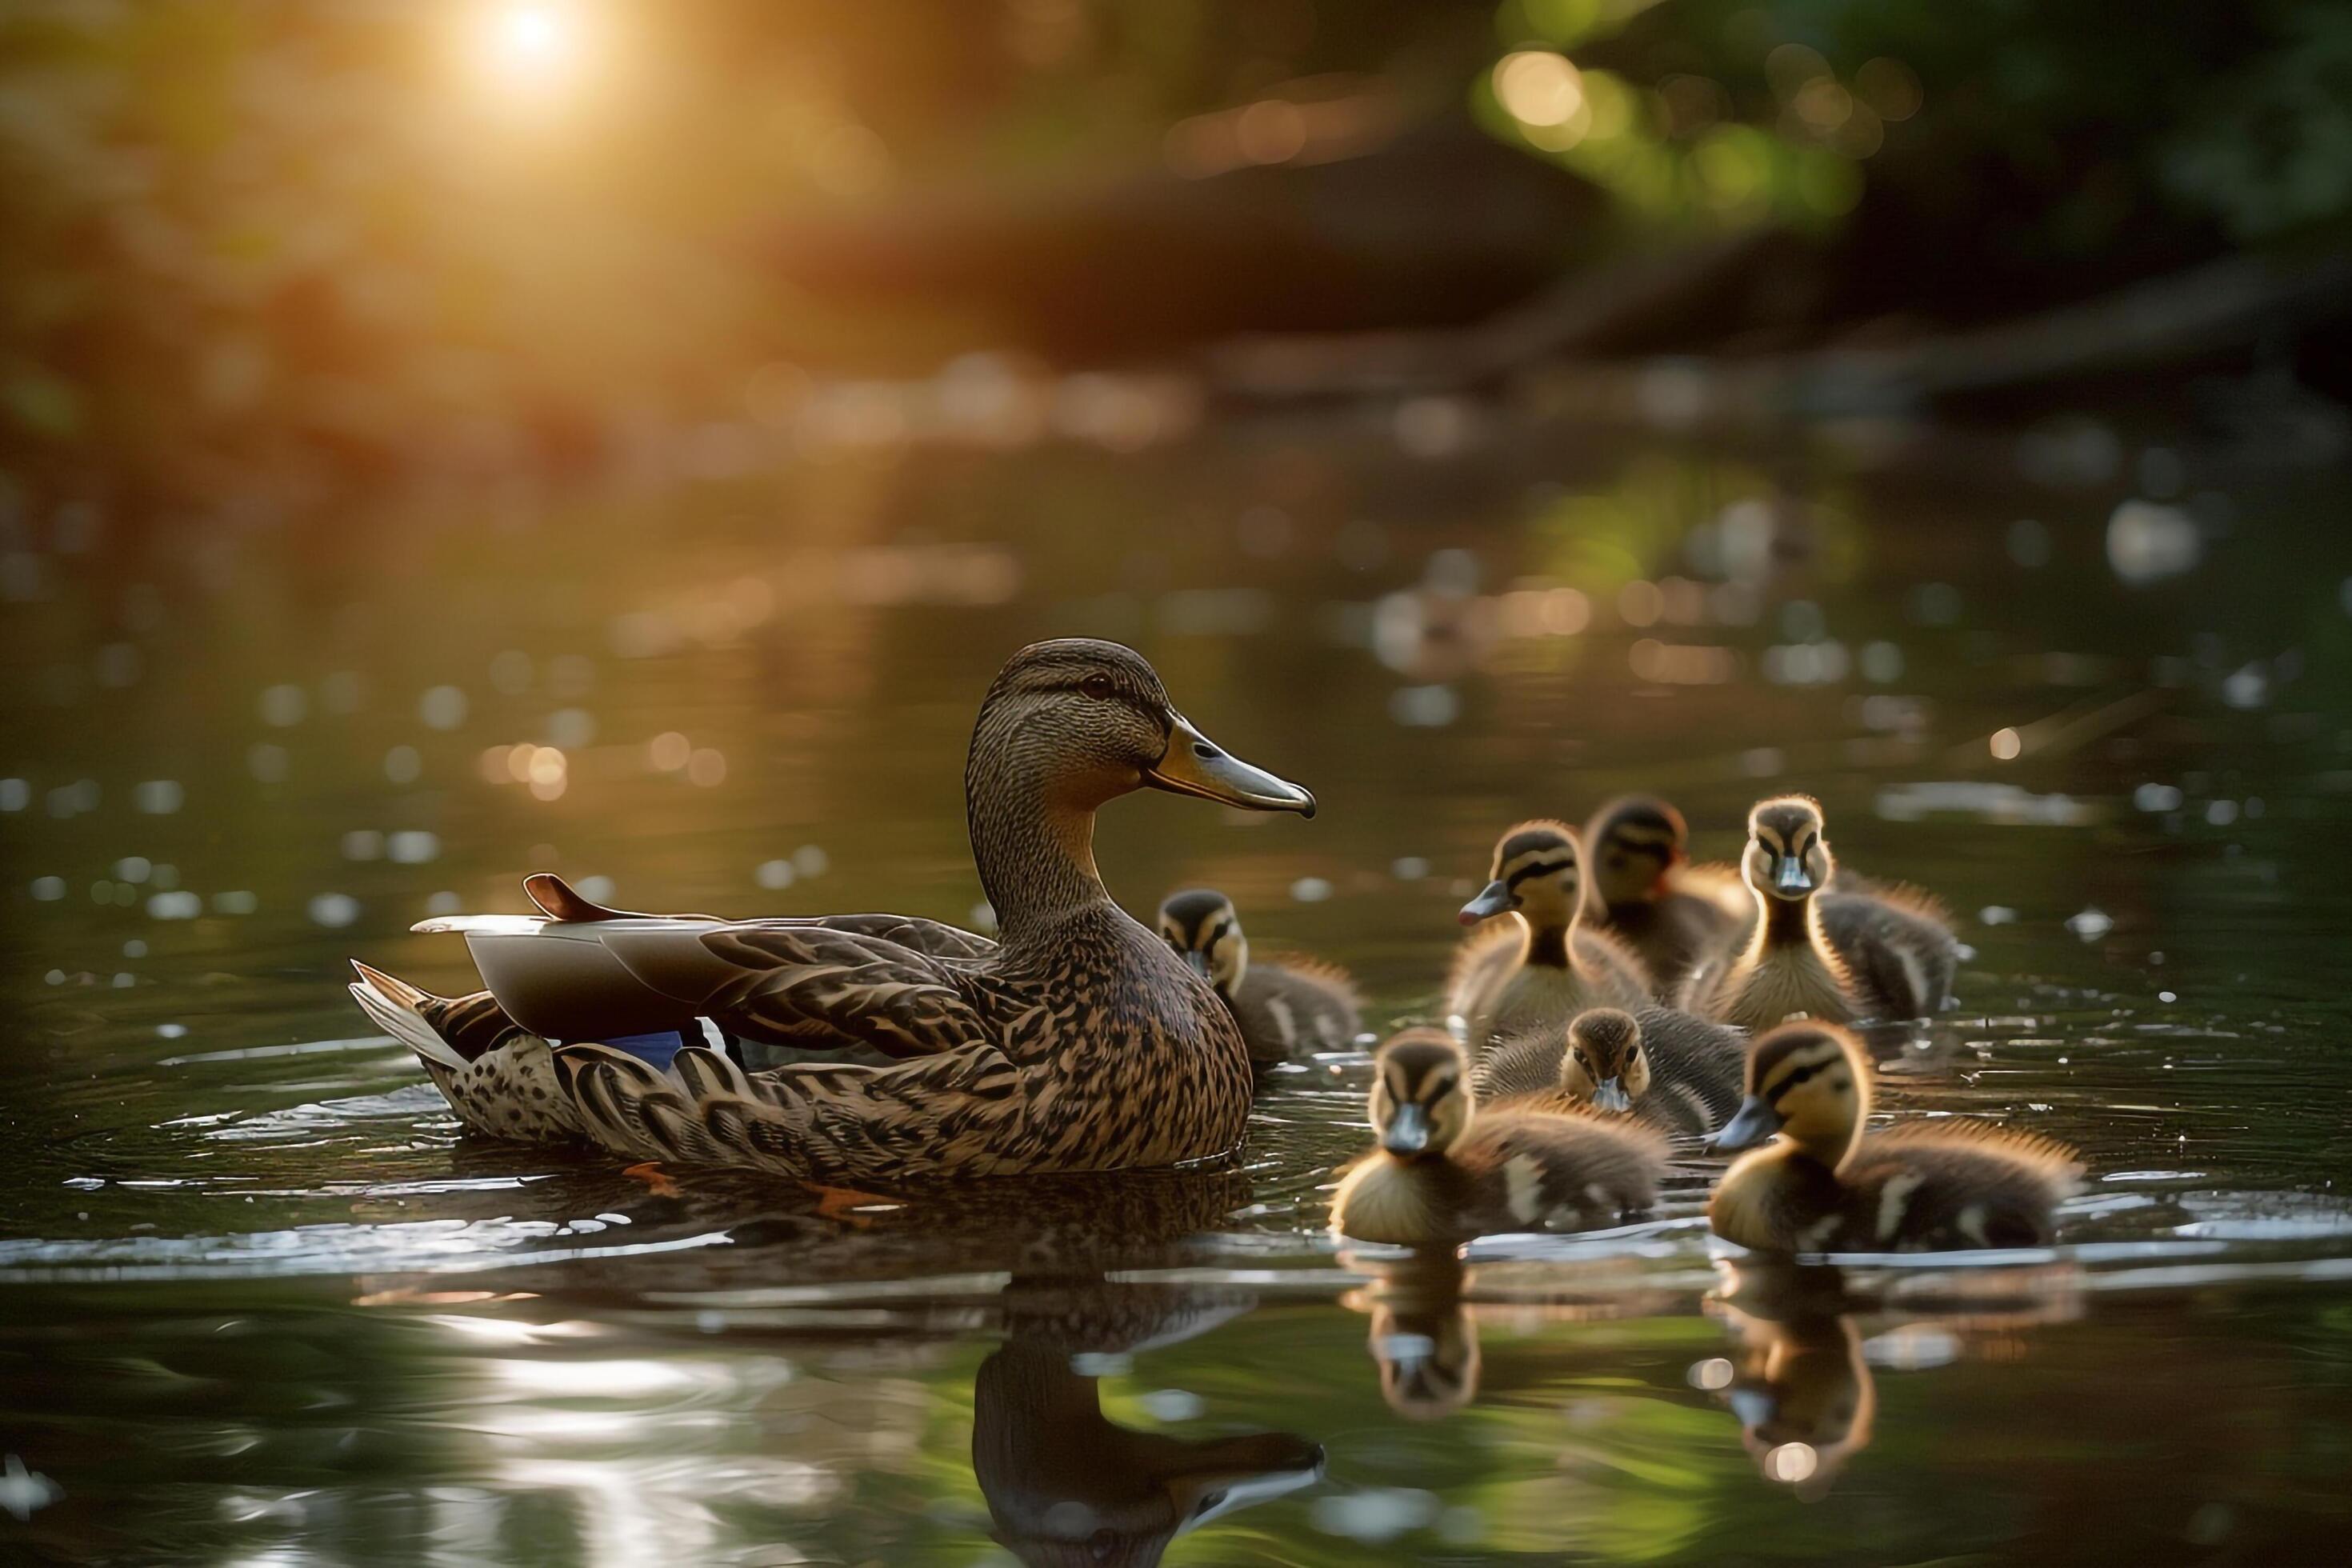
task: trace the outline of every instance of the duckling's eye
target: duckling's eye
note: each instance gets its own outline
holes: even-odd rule
[[[1114,690],[1113,683],[1108,676],[1097,674],[1086,677],[1080,683],[1079,689],[1084,695],[1093,700],[1107,700],[1112,697]]]

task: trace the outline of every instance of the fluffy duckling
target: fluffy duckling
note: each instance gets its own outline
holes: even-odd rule
[[[1694,865],[1689,862],[1687,826],[1680,811],[1654,795],[1623,795],[1603,805],[1587,824],[1582,839],[1591,866],[1587,882],[1587,915],[1595,925],[1618,936],[1637,952],[1665,994],[1702,955],[1728,939],[1745,924],[1750,903],[1737,869],[1723,864]]]
[[[1495,1231],[1569,1230],[1615,1224],[1625,1213],[1649,1206],[1665,1166],[1666,1146],[1659,1134],[1622,1119],[1507,1109],[1478,1114],[1464,1050],[1444,1032],[1426,1027],[1402,1030],[1378,1052],[1369,1109],[1381,1147],[1348,1170],[1331,1202],[1332,1231],[1363,1241],[1407,1245],[1454,1241]]]
[[[1593,1006],[1640,1007],[1651,1002],[1651,979],[1635,952],[1613,937],[1582,927],[1581,856],[1574,833],[1562,823],[1537,820],[1513,826],[1496,844],[1489,885],[1460,910],[1463,923],[1469,926],[1508,913],[1464,941],[1448,979],[1448,1011],[1466,1021],[1467,1038],[1480,1050],[1496,1036],[1563,1020]]]
[[[1473,1074],[1473,1087],[1481,1097],[1528,1097],[1611,1111],[1630,1111],[1639,1120],[1670,1133],[1706,1134],[1727,1122],[1739,1105],[1747,1041],[1738,1031],[1665,1008],[1650,1007],[1633,1014],[1616,1009],[1592,1009],[1578,1015],[1566,1027],[1537,1030],[1499,1042],[1481,1059]]]
[[[1758,1031],[1795,1016],[1841,1022],[1924,1017],[1940,1009],[1949,996],[1958,945],[1931,901],[1908,890],[1825,891],[1835,870],[1819,804],[1804,795],[1765,799],[1751,809],[1741,871],[1756,907],[1745,931],[1694,968],[1680,988],[1677,1005],[1696,1014]]]
[[[1204,889],[1172,893],[1159,906],[1157,930],[1171,949],[1209,983],[1232,1011],[1255,1068],[1264,1068],[1286,1060],[1301,1051],[1344,1049],[1361,1028],[1358,999],[1349,976],[1335,966],[1294,958],[1254,959],[1233,905],[1222,892]]]
[[[1712,1142],[1720,1151],[1751,1150],[1729,1168],[1712,1194],[1707,1215],[1717,1234],[1746,1247],[1775,1251],[1911,1251],[2045,1245],[2054,1231],[2054,1206],[2075,1187],[2082,1168],[2072,1152],[2040,1135],[2015,1133],[1983,1121],[1916,1121],[1864,1136],[1870,1099],[1870,1064],[1854,1037],[1840,1026],[1808,1022],[1783,1026],[1757,1039],[1749,1055],[1742,1110]]]

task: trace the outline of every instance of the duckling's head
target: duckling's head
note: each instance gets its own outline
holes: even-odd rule
[[[1574,834],[1564,823],[1539,819],[1518,825],[1505,834],[1495,850],[1490,884],[1461,910],[1461,921],[1467,926],[1508,910],[1517,910],[1539,930],[1571,925],[1581,896],[1580,854]]]
[[[1617,908],[1653,901],[1664,891],[1667,874],[1687,858],[1687,827],[1682,816],[1673,805],[1653,795],[1627,795],[1605,805],[1590,821],[1582,838],[1591,861],[1590,880],[1593,894],[1602,908]]]
[[[1789,795],[1762,800],[1752,808],[1748,820],[1749,840],[1741,866],[1748,885],[1764,898],[1792,902],[1808,900],[1825,885],[1833,868],[1820,805],[1806,795]]]
[[[1560,1063],[1560,1086],[1565,1092],[1604,1111],[1628,1111],[1650,1089],[1651,1072],[1639,1023],[1631,1014],[1614,1008],[1595,1008],[1578,1014],[1567,1026],[1567,1047]]]
[[[1388,1040],[1378,1052],[1370,1105],[1371,1124],[1387,1153],[1403,1160],[1441,1156],[1467,1131],[1475,1109],[1467,1079],[1467,1062],[1461,1047],[1444,1032],[1428,1026],[1405,1029]]]
[[[1228,898],[1214,889],[1200,889],[1171,893],[1158,908],[1158,931],[1174,952],[1223,994],[1230,997],[1246,973],[1249,949],[1234,910]]]
[[[1854,1037],[1841,1026],[1825,1023],[1796,1022],[1780,1026],[1758,1037],[1751,1046],[1746,1069],[1746,1099],[1737,1115],[1713,1138],[1711,1147],[1725,1152],[1756,1147],[1778,1132],[1807,1156],[1832,1168],[1841,1163],[1859,1136],[1869,1108],[1870,1063]]]
[[[1311,817],[1316,805],[1309,792],[1230,755],[1213,743],[1176,710],[1151,665],[1131,648],[1099,639],[1069,638],[1031,644],[1006,661],[983,701],[968,768],[968,788],[1000,783],[1008,769],[1027,774],[1050,805],[1089,810],[1118,795],[1144,786],[1201,797],[1247,809],[1295,811]]]

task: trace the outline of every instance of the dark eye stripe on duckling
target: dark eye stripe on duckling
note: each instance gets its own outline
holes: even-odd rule
[[[1805,1038],[1769,1049],[1758,1057],[1753,1075],[1754,1091],[1775,1106],[1788,1092],[1819,1074],[1844,1064],[1844,1053],[1832,1042]]]
[[[1573,858],[1559,858],[1534,861],[1508,868],[1504,877],[1506,886],[1514,889],[1531,878],[1575,870],[1578,865]]]
[[[1565,854],[1572,858],[1575,854],[1574,841],[1556,828],[1545,827],[1516,832],[1503,841],[1497,850],[1497,862],[1507,864],[1528,855],[1552,856]]]

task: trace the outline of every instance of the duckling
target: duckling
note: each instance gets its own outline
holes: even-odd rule
[[[1121,911],[1102,885],[1092,849],[1097,808],[1145,786],[1251,809],[1314,815],[1309,793],[1221,751],[1177,710],[1152,667],[1131,648],[1086,638],[1033,644],[1010,658],[982,700],[964,771],[967,816],[980,881],[1002,924],[997,941],[908,916],[869,914],[730,922],[605,910],[541,876],[530,887],[547,919],[457,916],[419,928],[466,933],[489,992],[447,1003],[362,965],[352,994],[371,1016],[415,1052],[460,1119],[476,1131],[520,1138],[584,1139],[631,1157],[738,1165],[837,1184],[1092,1172],[1177,1164],[1231,1153],[1246,1130],[1252,1092],[1247,1051],[1229,1008],[1148,929]],[[824,1064],[750,1073],[726,1054],[673,1044],[659,1063],[603,1042],[651,1030],[695,1029],[707,1017],[730,1037],[803,1048],[856,1043],[901,1059],[887,1067]]]
[[[1603,1007],[1580,1013],[1563,1030],[1550,1026],[1498,1042],[1474,1068],[1473,1087],[1483,1099],[1526,1097],[1532,1103],[1560,1103],[1612,1112],[1631,1111],[1635,1118],[1669,1133],[1706,1134],[1727,1121],[1740,1102],[1747,1041],[1738,1031],[1665,1008],[1649,1007],[1632,1013]]]
[[[1716,1234],[1748,1248],[1777,1251],[1905,1251],[2044,1245],[2052,1238],[2056,1204],[2074,1190],[2083,1169],[2072,1151],[2037,1134],[2017,1133],[1983,1121],[1916,1121],[1864,1136],[1870,1100],[1870,1063],[1854,1037],[1835,1025],[1807,1022],[1782,1026],[1758,1038],[1750,1050],[1741,1111],[1712,1141],[1718,1151],[1750,1150],[1722,1176],[1711,1197],[1707,1213]]]
[[[1766,1267],[1791,1277],[1785,1289],[1757,1288],[1758,1269],[1728,1269],[1731,1288],[1708,1304],[1720,1311],[1743,1342],[1739,1365],[1731,1384],[1718,1394],[1740,1422],[1742,1442],[1766,1479],[1792,1486],[1804,1498],[1823,1496],[1848,1461],[1871,1445],[1876,1407],[1874,1379],[1862,1350],[1864,1338],[1846,1303],[1836,1268],[1767,1258]]]
[[[1697,1015],[1752,1029],[1768,1028],[1795,1015],[1836,1021],[1925,1017],[1945,1005],[1957,961],[1957,943],[1925,896],[1883,889],[1874,892],[1824,890],[1835,871],[1820,805],[1808,796],[1790,795],[1763,800],[1748,815],[1749,843],[1740,866],[1756,907],[1746,931],[1694,967],[1680,988],[1676,1005]]]
[[[1454,1241],[1495,1231],[1567,1230],[1609,1225],[1653,1203],[1667,1152],[1662,1136],[1622,1119],[1507,1109],[1479,1116],[1464,1049],[1441,1030],[1423,1027],[1403,1030],[1381,1046],[1369,1106],[1381,1147],[1348,1170],[1331,1201],[1333,1233],[1364,1241],[1406,1245]]]
[[[1578,1011],[1592,1006],[1640,1007],[1651,1002],[1651,978],[1633,951],[1612,936],[1580,926],[1582,905],[1580,853],[1573,831],[1557,821],[1535,820],[1514,826],[1497,842],[1489,885],[1460,910],[1461,922],[1470,926],[1509,912],[1517,919],[1495,921],[1465,939],[1457,953],[1448,984],[1448,1012],[1464,1019],[1473,1049],[1482,1049],[1496,1036],[1567,1019]]]
[[[1602,806],[1587,824],[1582,839],[1591,866],[1587,887],[1587,916],[1596,926],[1612,932],[1638,952],[1664,995],[1700,957],[1744,926],[1751,905],[1736,868],[1723,864],[1695,865],[1689,862],[1685,819],[1671,804],[1652,795],[1621,796]]]
[[[1212,986],[1231,1008],[1255,1068],[1264,1069],[1302,1052],[1346,1048],[1360,1029],[1359,1005],[1351,980],[1343,970],[1309,960],[1254,958],[1232,903],[1223,893],[1203,888],[1172,893],[1159,906],[1158,930],[1170,947]]]

